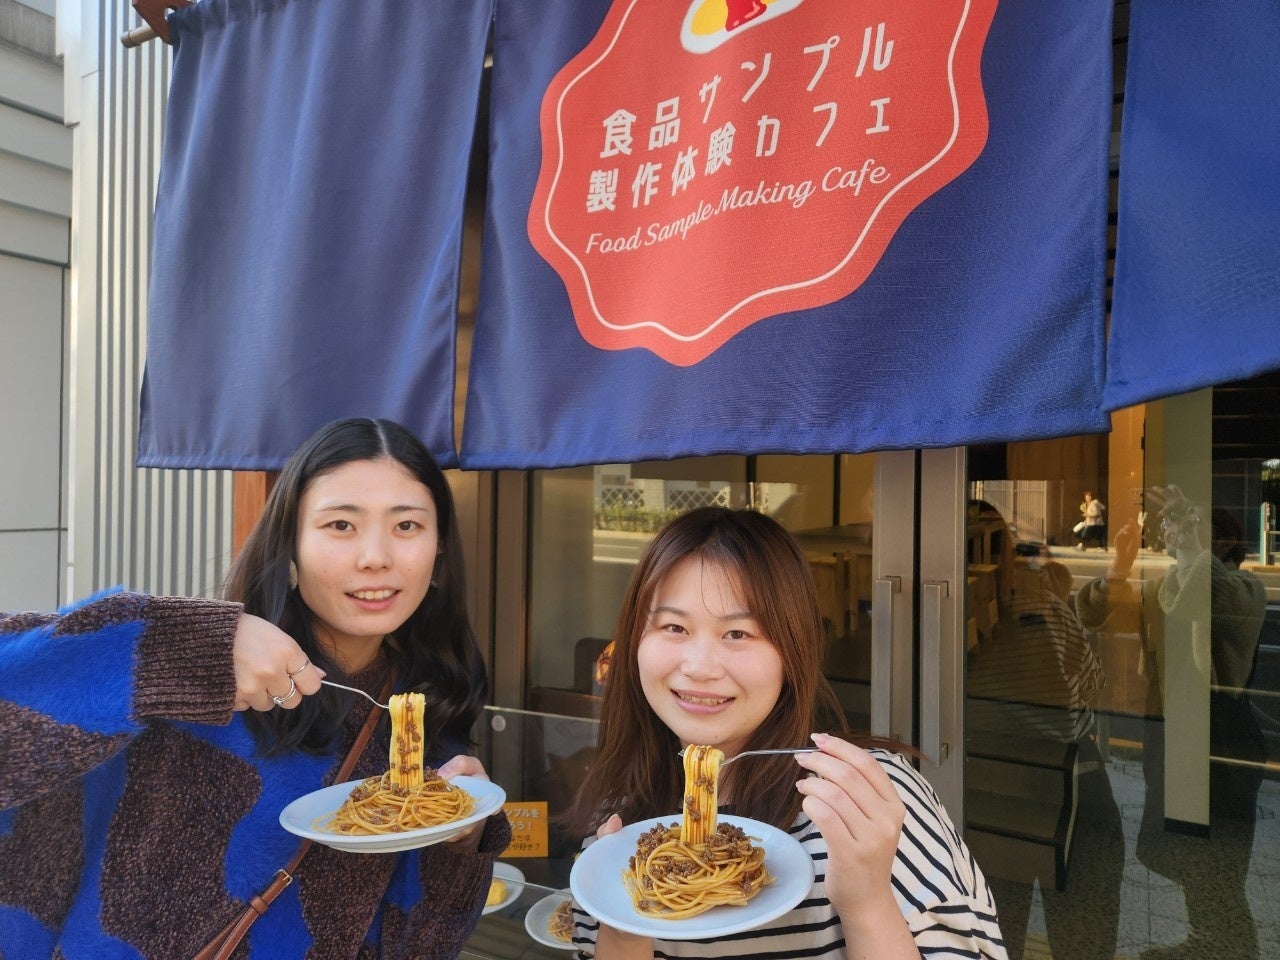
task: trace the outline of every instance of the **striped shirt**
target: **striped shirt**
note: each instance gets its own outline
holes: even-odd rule
[[[994,900],[982,873],[929,783],[901,756],[890,751],[871,750],[894,784],[907,809],[890,879],[897,902],[923,958],[946,960],[1006,960],[1007,956],[998,925]],[[827,843],[803,812],[789,831],[815,861],[815,881],[808,895],[794,910],[759,928],[710,940],[673,941],[654,940],[655,958],[767,958],[771,960],[845,960],[845,940],[840,920],[825,894]],[[593,956],[598,922],[575,907],[575,943],[579,960]]]
[[[982,639],[967,662],[967,723],[971,737],[1003,739],[1011,729],[1020,729],[1054,742],[1071,743],[1085,738],[1094,726],[1094,709],[1106,679],[1103,670],[1073,610],[1056,596],[1044,589],[1015,595],[999,607],[999,617],[988,638]]]

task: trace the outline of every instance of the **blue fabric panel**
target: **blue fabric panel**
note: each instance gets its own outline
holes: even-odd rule
[[[1133,0],[1122,128],[1116,272],[1104,402],[1112,409],[1280,368],[1280,90],[1280,5],[1272,0],[1224,0],[1210,4],[1162,0]]]
[[[906,217],[865,282],[839,300],[762,319],[692,365],[678,366],[643,348],[603,349],[589,344],[577,329],[565,281],[533,247],[528,220],[543,158],[539,115],[544,93],[557,73],[590,42],[610,11],[609,1],[498,0],[496,7],[488,196],[478,317],[471,362],[462,462],[468,468],[528,468],[726,453],[818,453],[939,446],[1103,431],[1110,422],[1102,407],[1108,156],[1112,92],[1111,2],[1091,0],[1066,5],[1000,2],[981,52],[981,78],[990,126],[985,146],[965,171],[923,201]],[[865,17],[854,4],[826,3],[844,51],[861,41]],[[697,298],[699,285],[673,290],[661,275],[635,296]],[[726,270],[739,256],[788,257],[786,242],[769,249],[725,252]],[[637,6],[635,17],[690,6],[683,0]]]
[[[355,415],[395,419],[419,435],[444,465],[456,463],[453,422],[455,316],[465,184],[491,10],[487,0],[452,3],[333,2],[329,0],[205,0],[171,14],[175,52],[156,211],[150,274],[147,361],[141,400],[138,464],[156,467],[274,469],[317,427],[334,418]]]

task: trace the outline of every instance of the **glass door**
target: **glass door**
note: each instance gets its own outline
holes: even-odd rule
[[[992,884],[1011,958],[1260,958],[1280,955],[1280,918],[1275,895],[1280,856],[1280,572],[1269,549],[1280,470],[1280,441],[1267,425],[1274,416],[1275,377],[1185,395],[1115,413],[1111,434],[973,448],[966,453],[927,452],[922,477],[921,748],[942,763],[926,773],[934,780]]]
[[[749,507],[770,514],[793,532],[806,552],[819,594],[826,637],[825,668],[853,727],[911,740],[914,736],[913,623],[917,454],[910,452],[852,456],[723,456],[664,462],[605,465],[496,476],[493,522],[494,565],[477,564],[481,587],[491,583],[493,603],[478,606],[492,621],[493,702],[472,735],[488,772],[506,791],[517,838],[499,861],[508,878],[468,944],[465,956],[498,958],[540,956],[549,951],[539,911],[564,887],[581,838],[565,836],[559,822],[594,755],[596,721],[609,668],[609,643],[629,578],[644,548],[659,527],[674,515],[702,505]]]
[[[528,493],[527,596],[524,649],[508,641],[509,653],[495,657],[507,679],[498,680],[499,704],[541,712],[586,717],[597,716],[601,686],[607,674],[608,644],[629,578],[646,544],[667,519],[698,506],[748,507],[770,514],[795,534],[806,552],[819,593],[827,642],[826,669],[855,728],[911,736],[910,657],[893,655],[895,649],[909,649],[913,566],[914,454],[892,453],[855,456],[724,456],[660,462],[593,466],[532,473]],[[896,532],[873,543],[873,531],[887,526]],[[891,696],[895,677],[901,693]]]

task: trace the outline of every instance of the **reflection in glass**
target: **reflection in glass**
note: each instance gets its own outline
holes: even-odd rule
[[[970,593],[973,634],[967,665],[966,735],[969,779],[978,786],[966,795],[968,826],[981,831],[982,847],[976,851],[996,895],[1002,930],[1011,955],[1021,957],[1035,884],[1041,890],[1048,944],[1054,956],[1114,958],[1125,852],[1121,819],[1095,738],[1096,709],[1105,680],[1101,664],[1070,605],[1072,573],[1046,550],[1026,541],[1016,543],[1001,513],[985,500],[969,502],[968,527],[972,554],[981,559]]]
[[[1274,385],[1241,383],[1115,412],[1111,434],[974,449],[970,460],[970,504],[966,604],[966,837],[995,889],[1010,957],[1254,960],[1280,951],[1273,879],[1280,874],[1280,666],[1280,569],[1267,551],[1269,502],[1280,501],[1279,443],[1259,427],[1259,412],[1273,405]],[[1089,700],[1089,683],[1070,684],[1072,658],[1053,652],[1078,647],[1082,635],[1103,682]],[[1096,529],[1075,528],[1085,517],[1085,491],[1107,506],[1095,509]]]
[[[1134,581],[1131,576],[1141,534],[1132,524],[1117,532],[1114,560],[1107,576],[1087,583],[1078,600],[1083,620],[1105,631],[1111,618],[1127,607],[1139,616],[1141,650],[1147,656],[1150,717],[1143,740],[1142,765],[1145,788],[1143,815],[1137,841],[1137,858],[1148,868],[1182,887],[1190,931],[1183,943],[1144,952],[1149,959],[1200,956],[1255,958],[1259,955],[1256,925],[1247,898],[1246,883],[1254,841],[1257,802],[1268,753],[1261,728],[1248,697],[1267,611],[1266,587],[1257,575],[1240,567],[1247,556],[1243,527],[1228,509],[1194,505],[1173,485],[1155,489],[1148,501],[1160,520],[1162,544],[1173,562],[1159,578]],[[1169,829],[1170,812],[1165,793],[1177,779],[1170,776],[1162,678],[1172,670],[1200,674],[1208,703],[1199,702],[1193,716],[1208,727],[1208,838]],[[1170,659],[1191,661],[1171,666]]]

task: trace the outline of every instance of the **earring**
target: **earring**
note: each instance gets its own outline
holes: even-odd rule
[[[297,589],[298,585],[298,572],[296,564],[294,561],[290,561],[289,566],[289,585],[290,589]]]

